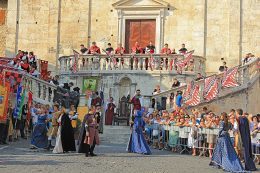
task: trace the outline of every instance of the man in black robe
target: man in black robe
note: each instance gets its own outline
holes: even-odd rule
[[[74,134],[73,128],[71,124],[71,121],[69,117],[68,113],[66,113],[62,115],[61,122],[61,138],[63,150],[65,152],[72,151],[76,151],[75,145]],[[64,108],[65,108],[64,104],[63,107]]]
[[[254,163],[253,158],[251,144],[251,139],[249,125],[248,119],[243,114],[243,110],[241,109],[237,109],[236,111],[236,115],[239,119],[239,129],[242,141],[242,142],[244,149],[244,154],[245,166],[245,170],[250,171],[255,171],[256,169],[256,167]]]

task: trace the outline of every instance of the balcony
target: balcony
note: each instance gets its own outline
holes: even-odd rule
[[[129,74],[136,74],[136,73],[140,74],[144,73],[153,74],[179,74],[181,71],[174,66],[174,62],[178,62],[184,59],[184,55],[173,55],[153,54],[152,56],[148,54],[141,54],[137,55],[127,54],[122,55],[114,55],[112,58],[107,55],[80,55],[77,65],[77,73],[72,73],[71,69],[74,63],[75,59],[73,55],[67,56],[63,56],[59,58],[60,64],[60,71],[61,75],[76,75],[78,76],[88,74],[93,74],[93,75],[102,73],[109,74],[122,74],[120,73]],[[193,75],[197,73],[205,74],[205,58],[199,56],[193,55],[193,63],[189,62],[187,66],[182,69],[182,74],[188,74]]]

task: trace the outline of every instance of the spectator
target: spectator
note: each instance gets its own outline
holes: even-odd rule
[[[200,116],[201,118],[205,118],[208,112],[208,108],[207,107],[203,107],[202,110],[202,112]]]
[[[146,46],[145,52],[149,54],[154,54],[155,52],[155,47],[151,41],[150,40],[149,45]]]
[[[185,44],[182,44],[182,47],[179,51],[180,54],[185,54],[187,51],[186,47],[185,49]]]
[[[173,78],[173,81],[172,88],[175,88],[180,86],[180,82],[176,79],[178,78]]]
[[[139,44],[139,42],[136,42],[134,46],[133,48],[132,46],[132,53],[137,54],[142,54],[143,52],[143,50]]]
[[[107,46],[106,51],[108,55],[112,55],[114,53],[114,49],[112,48],[111,43],[108,43],[108,48]]]
[[[204,79],[204,78],[201,73],[197,73],[197,77],[196,77],[195,81],[198,81]]]
[[[88,50],[84,45],[85,44],[81,44],[80,46],[80,50],[81,54],[85,54],[89,51]]]
[[[169,47],[168,49],[168,44],[166,43],[165,42],[164,47],[161,51],[161,54],[168,54],[166,55],[171,54],[171,51]]]
[[[28,73],[37,78],[39,78],[40,74],[38,70],[36,70],[36,66],[34,65],[32,65],[31,68],[30,72]]]
[[[74,83],[72,82],[68,83],[65,83],[58,86],[61,87],[62,87],[62,88],[67,90],[70,91],[72,91],[69,89],[72,89],[70,88],[74,86]]]
[[[183,99],[182,95],[182,91],[177,91],[176,102],[176,110],[178,111],[182,106],[182,97]]]
[[[119,43],[117,48],[115,50],[115,54],[119,54],[122,55],[126,53],[125,49],[124,48],[121,43]]]
[[[174,48],[172,51],[172,54],[177,54]]]
[[[96,42],[92,42],[92,46],[89,48],[88,53],[89,54],[100,54],[101,52],[100,53],[100,49],[96,44]]]
[[[29,57],[28,57],[30,65],[30,66],[34,65],[37,66],[37,61],[36,57],[33,52],[29,52]]]
[[[227,71],[228,67],[226,66],[226,62],[224,61],[222,66],[219,67],[219,72],[222,72]]]
[[[59,86],[59,82],[58,79],[59,81],[59,76],[58,75],[54,75],[56,76],[49,82],[54,85]]]
[[[21,68],[25,71],[29,73],[30,71],[30,63],[29,65],[28,61],[26,57],[23,57],[21,64]]]

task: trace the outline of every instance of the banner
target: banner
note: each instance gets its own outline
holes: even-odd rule
[[[30,112],[31,108],[33,99],[33,94],[30,90],[28,93],[28,108],[29,110],[26,117],[27,122],[30,122],[31,114],[31,110]]]
[[[10,84],[8,83],[6,83],[6,86],[4,86],[0,85],[0,121],[5,121],[7,117],[8,104],[8,100],[10,91]]]
[[[82,92],[85,93],[87,91],[96,91],[97,89],[97,78],[86,78],[88,79],[83,79],[83,85]]]
[[[22,79],[23,75],[18,72],[12,71],[4,71],[3,73],[5,81],[6,82],[10,83],[10,91],[16,93],[17,89],[17,88],[20,84],[22,81]]]
[[[40,69],[41,79],[45,80],[46,79],[48,78],[48,61],[40,60]]]
[[[22,113],[22,109],[24,105],[24,102],[26,91],[24,88],[22,94],[21,98],[21,102],[19,108],[19,112],[18,119],[21,120]]]
[[[19,85],[17,89],[16,104],[14,109],[13,116],[14,118],[18,118],[19,117],[20,107],[22,99],[22,89],[23,91],[22,87],[23,89],[22,85]]]

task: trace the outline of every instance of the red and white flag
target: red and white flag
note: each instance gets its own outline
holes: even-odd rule
[[[204,85],[203,96],[205,100],[209,101],[217,97],[219,90],[218,85],[218,81],[216,77],[216,75],[209,77],[204,80]]]
[[[182,61],[176,62],[176,66],[181,69],[187,65],[190,60],[191,60],[193,56],[194,50],[193,50],[185,54],[184,55],[184,59]]]
[[[191,93],[191,98],[185,102],[185,104],[191,106],[195,106],[199,104],[200,102],[200,88],[198,84],[194,85],[193,84],[193,88],[192,86],[190,93]]]
[[[183,101],[184,103],[192,98],[192,94],[191,90],[194,84],[194,81],[190,81],[192,82],[188,83],[185,91],[183,95]]]
[[[71,69],[72,72],[75,73],[78,71],[78,65],[79,53],[75,50],[73,50],[74,58],[74,62]]]
[[[222,87],[226,88],[230,87],[234,87],[239,86],[239,85],[236,80],[236,75],[238,71],[238,67],[233,67],[235,68],[232,68],[228,70],[224,73],[224,76],[222,82]]]

